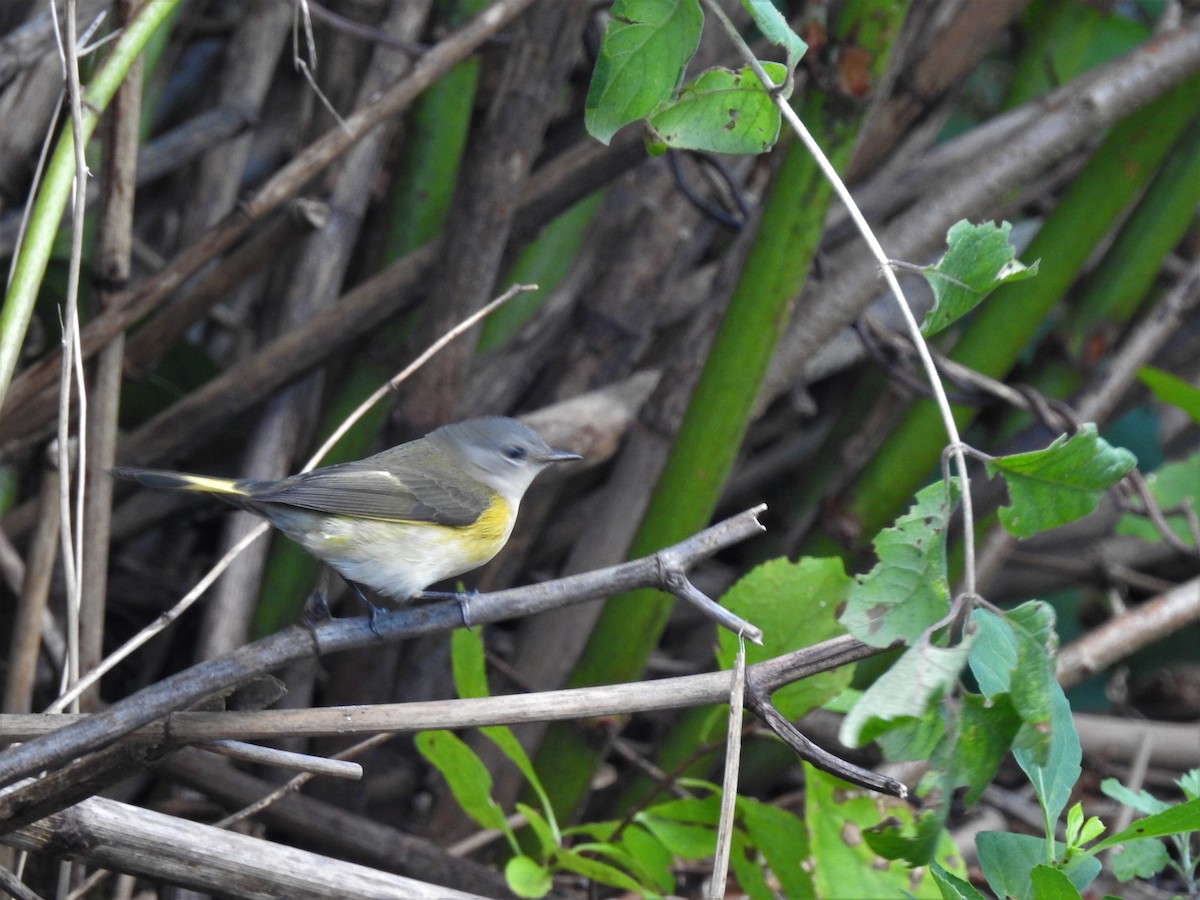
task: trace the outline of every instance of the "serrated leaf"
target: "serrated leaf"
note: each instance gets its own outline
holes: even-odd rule
[[[783,558],[768,561],[754,568],[734,584],[721,599],[722,605],[737,615],[758,625],[763,630],[763,645],[746,645],[747,665],[773,658],[843,633],[834,615],[847,596],[851,580],[845,573],[840,559],[821,559],[806,557],[794,563]],[[771,696],[780,713],[791,719],[798,718],[835,696],[847,685],[853,673],[848,666],[785,685]],[[738,650],[737,636],[722,628],[718,633],[717,661],[722,668],[729,669]]]
[[[423,731],[416,736],[415,743],[418,750],[444,777],[455,799],[466,814],[481,827],[498,830],[512,837],[502,809],[491,799],[492,779],[479,757],[460,739],[450,731]]]
[[[662,102],[669,100],[682,80],[686,64],[697,49],[703,23],[703,15],[697,0],[616,0],[610,11],[611,20],[602,41],[585,105],[585,124],[589,134],[608,145],[614,133],[626,124],[643,118]]]
[[[1145,476],[1147,487],[1160,508],[1165,511],[1190,503],[1193,510],[1200,511],[1200,454],[1196,454],[1184,460],[1170,463]],[[1160,543],[1163,539],[1157,529],[1145,516],[1126,512],[1117,523],[1117,534],[1134,537],[1150,543]],[[1166,514],[1165,518],[1174,533],[1183,541],[1191,543],[1193,539],[1187,517],[1181,512],[1173,514]]]
[[[889,528],[883,530],[874,540],[874,549],[879,562],[869,573],[856,579],[850,590],[848,603],[839,621],[859,640],[876,647],[885,647],[897,640],[913,642],[933,623],[944,617],[949,608],[950,592],[946,561],[946,531],[952,506],[942,481],[925,488],[916,495],[914,505]]]
[[[1200,388],[1163,370],[1150,366],[1145,366],[1139,370],[1138,377],[1153,393],[1163,403],[1177,407],[1187,414],[1195,422],[1200,424]]]
[[[898,660],[864,692],[863,696],[843,721],[838,739],[847,747],[856,747],[866,743],[896,722],[926,716],[936,702],[952,690],[966,661],[971,639],[968,635],[961,644],[953,648],[943,648],[922,644],[908,648]]]
[[[1111,445],[1098,436],[1095,425],[1088,422],[1079,433],[1069,438],[1063,434],[1044,450],[996,458],[986,462],[989,475],[999,474],[1005,479],[1011,504],[998,510],[1005,529],[1017,537],[1027,537],[1080,518],[1094,510],[1105,492],[1136,466],[1137,460],[1129,451]]]
[[[922,334],[928,337],[937,333],[973,309],[990,293],[1002,284],[1031,277],[1037,273],[1038,261],[1027,267],[1015,259],[1015,249],[1009,241],[1011,223],[1003,222],[998,226],[991,222],[975,225],[963,220],[952,226],[947,233],[948,251],[937,264],[923,269],[922,273],[929,282],[935,295],[935,304],[927,314],[921,328]]]
[[[520,855],[512,857],[506,864],[504,873],[506,881],[510,889],[519,897],[538,898],[545,896],[552,888],[552,877],[547,869],[528,856]]]
[[[709,69],[682,87],[676,99],[663,103],[646,118],[651,133],[647,142],[675,148],[734,154],[757,154],[771,149],[779,135],[781,116],[769,95],[749,66],[736,71],[720,68]],[[763,63],[763,68],[772,80],[782,80],[786,73],[779,63]]]
[[[1114,852],[1109,858],[1113,874],[1120,882],[1126,882],[1135,878],[1148,879],[1160,873],[1170,863],[1170,856],[1165,845],[1160,841],[1135,841],[1122,847],[1120,852]]]
[[[807,43],[792,30],[781,12],[770,0],[742,0],[744,6],[753,18],[757,27],[769,41],[784,48],[786,53],[786,65],[789,72],[793,70],[807,51]]]

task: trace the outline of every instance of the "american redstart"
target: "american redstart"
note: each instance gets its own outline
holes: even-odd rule
[[[262,517],[355,585],[363,585],[395,601],[407,600],[430,584],[467,572],[491,560],[509,540],[521,500],[534,478],[551,463],[582,458],[578,454],[552,449],[534,430],[511,418],[483,417],[446,425],[423,437],[357,461],[332,465],[276,481],[240,480],[138,468],[114,468],[113,474],[150,487],[210,493]]]

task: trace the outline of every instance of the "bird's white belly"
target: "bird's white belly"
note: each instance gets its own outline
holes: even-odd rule
[[[508,539],[515,516],[505,516],[496,529],[479,529],[478,524],[468,529],[428,524],[404,523],[327,516],[308,513],[302,516],[276,517],[275,524],[312,554],[324,561],[349,580],[365,586],[394,601],[402,601],[431,584],[471,570],[492,559]]]

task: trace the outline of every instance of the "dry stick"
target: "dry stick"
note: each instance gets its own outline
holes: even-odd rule
[[[459,627],[463,622],[460,604],[451,601],[402,609],[377,618],[374,629],[365,618],[332,621],[309,629],[293,626],[233,652],[171,676],[87,718],[0,754],[0,786],[47,768],[54,768],[84,753],[104,747],[157,718],[294,661],[328,653],[377,646],[380,640],[395,640]],[[763,531],[755,510],[741,513],[651,556],[594,572],[474,597],[471,604],[472,620],[481,623],[496,622],[649,586],[672,590],[666,575]],[[812,674],[814,661],[827,659],[827,651],[812,653],[803,661],[790,660],[783,670],[789,677],[802,677],[806,670]],[[763,671],[778,672],[777,666]]]
[[[250,531],[227,552],[176,605],[158,617],[102,662],[69,692],[60,697],[47,711],[53,712],[61,710],[72,698],[161,631],[193,605],[224,570],[252,543],[269,530],[269,525],[264,521]],[[398,375],[364,401],[317,451],[301,471],[307,472],[315,468],[346,431],[375,403],[445,346],[521,291],[535,289],[530,286],[516,285],[439,338]]]
[[[734,823],[742,733],[742,717],[746,670],[745,645],[739,634],[738,649],[731,672],[725,765],[723,778],[720,811],[714,855],[714,864],[707,896],[711,900],[720,900],[725,897]]]
[[[36,674],[43,616],[46,611],[54,564],[60,523],[58,499],[59,491],[59,473],[54,453],[46,453],[41,476],[41,487],[36,503],[40,512],[30,546],[13,629],[4,699],[4,711],[21,712],[31,710]]]
[[[125,296],[112,312],[93,319],[82,335],[82,351],[86,359],[133,322],[145,316],[209,260],[228,249],[258,221],[292,197],[313,178],[383,120],[402,111],[430,85],[528,7],[535,0],[498,0],[422,56],[407,76],[382,93],[370,104],[345,119],[346,127],[335,127],[303,150],[243,204],[175,258],[171,265]],[[51,389],[59,363],[52,357],[31,366],[9,389],[6,407],[28,413],[23,404]]]
[[[87,178],[84,138],[79,124],[83,122],[75,26],[76,0],[67,0],[64,68],[70,103],[75,169],[70,255],[64,319],[63,351],[61,359],[58,444],[60,480],[60,533],[66,589],[68,652],[63,678],[68,686],[75,683],[79,676],[81,580],[83,573],[83,517],[86,487],[85,478],[87,404],[85,382],[82,376],[82,361],[79,349],[78,286],[81,266]],[[72,518],[70,501],[71,471],[70,450],[71,377],[76,374],[79,391],[79,432],[77,437],[76,514]]]
[[[633,683],[475,698],[305,709],[281,709],[221,712],[177,711],[129,732],[125,739],[143,743],[199,743],[219,739],[268,740],[279,738],[409,732],[433,729],[455,729],[625,715],[716,704],[729,701],[730,673],[719,671]],[[767,694],[787,684],[884,652],[845,635],[749,666],[751,693]],[[39,739],[68,724],[85,722],[92,717],[80,715],[55,716],[28,714],[0,717],[4,735],[14,741]]]
[[[106,473],[114,465],[125,341],[122,333],[103,349],[95,363],[92,396],[92,414],[86,421],[88,454],[83,460],[82,472],[88,488],[83,512],[81,533],[88,536],[88,552],[83,559],[81,604],[80,671],[87,672],[102,660],[112,508],[112,481]],[[130,276],[132,256],[132,236],[143,59],[139,55],[111,101],[105,147],[102,214],[98,226],[95,277],[98,282],[98,305],[102,310],[110,303],[114,293],[125,288]],[[142,0],[120,0],[116,12],[119,27],[133,20]],[[80,696],[86,709],[96,707],[100,700],[97,686]]]
[[[294,777],[275,790],[261,797],[256,801],[229,815],[215,823],[215,827],[227,828],[268,808],[286,797],[295,793],[318,773],[309,771]],[[392,738],[392,734],[379,734],[359,742],[337,754],[328,762],[332,764],[355,757],[386,742]],[[359,765],[348,763],[341,763],[347,765]]]
[[[1064,647],[1057,656],[1057,678],[1064,688],[1075,686],[1087,678],[1148,644],[1174,633],[1189,624],[1200,620],[1200,578],[1194,578],[1131,610],[1110,620],[1100,627]]]
[[[406,834],[380,822],[302,794],[287,796],[280,804],[260,809],[262,821],[274,831],[347,860],[490,896],[506,896],[506,887],[502,874],[469,859],[451,859],[444,850],[426,839]],[[223,764],[212,756],[186,747],[159,767],[175,780],[229,807],[237,807],[256,802],[276,786],[242,771]]]
[[[189,887],[204,893],[245,897],[287,897],[291,900],[326,900],[331,897],[357,897],[441,900],[448,898],[478,900],[478,896],[293,848],[105,799],[91,798],[68,810],[56,814],[3,838],[6,844],[57,856],[69,851],[74,859]]]
[[[233,137],[244,131],[252,124],[253,118],[246,110],[232,106],[220,106],[197,115],[143,147],[138,154],[136,169],[137,185],[141,186],[181,168],[212,146]],[[20,236],[24,214],[15,213],[0,216],[0,256],[15,256],[14,250]],[[100,197],[99,186],[90,181],[86,197],[89,207]],[[38,182],[43,164],[39,163],[33,181]],[[48,150],[48,143],[42,150],[43,160]],[[54,123],[49,132],[55,133]]]

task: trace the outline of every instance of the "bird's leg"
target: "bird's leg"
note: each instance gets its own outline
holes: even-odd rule
[[[317,587],[310,595],[302,610],[302,621],[305,626],[311,628],[328,621],[333,617],[324,591]]]
[[[369,620],[369,626],[371,630],[378,637],[382,638],[378,626],[381,609],[369,601],[363,591],[360,585],[347,579],[347,583],[352,589],[362,603],[367,607]]]

